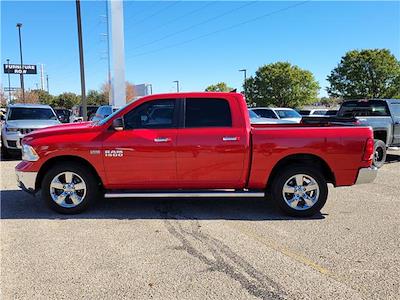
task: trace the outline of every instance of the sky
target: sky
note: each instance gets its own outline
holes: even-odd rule
[[[208,85],[223,81],[240,91],[244,76],[238,69],[247,69],[247,75],[251,77],[260,66],[279,61],[287,61],[312,72],[321,86],[320,95],[325,96],[327,83],[326,78],[347,51],[354,49],[377,48],[387,48],[400,60],[400,1],[354,1],[203,1],[124,1],[124,20],[126,79],[134,84],[151,83],[155,93],[175,91],[175,80],[179,80],[181,91],[203,91]],[[69,91],[80,93],[79,59],[75,1],[7,1],[1,0],[1,62],[19,63],[19,47],[16,23],[22,23],[23,60],[25,64],[44,64],[45,74],[49,75],[49,91],[55,95]],[[107,45],[106,38],[107,26],[105,21],[106,1],[81,1],[86,90],[99,89],[107,79]],[[35,89],[40,83],[40,75],[25,75],[25,88]],[[19,87],[19,75],[11,75],[11,87]],[[8,86],[8,76],[2,73],[2,86]]]

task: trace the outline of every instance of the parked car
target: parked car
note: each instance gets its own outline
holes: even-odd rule
[[[374,160],[373,162],[376,167],[381,167],[385,163],[387,147],[394,146],[400,146],[400,99],[389,99],[387,100],[355,100],[345,101],[341,106],[337,114],[338,117],[356,117],[359,125],[370,126],[372,127],[375,141],[375,149]]]
[[[55,125],[60,124],[56,114],[52,108],[48,105],[30,104],[16,104],[8,106],[7,114],[5,119],[5,123],[2,127],[2,134],[1,153],[3,157],[9,157],[9,156],[21,153],[21,139],[27,134],[35,130]]]
[[[61,108],[55,108],[54,111],[56,112],[57,116],[60,121],[60,122],[64,123],[68,123],[70,122],[71,112],[70,110]]]
[[[371,168],[373,152],[373,135],[370,127],[306,126],[299,124],[250,125],[248,110],[243,95],[236,93],[222,93],[200,92],[165,94],[147,96],[129,104],[97,123],[87,122],[63,125],[31,133],[23,139],[23,161],[16,166],[17,182],[23,190],[34,193],[40,189],[43,200],[53,209],[62,213],[77,213],[87,208],[102,194],[107,198],[159,197],[263,197],[268,194],[285,213],[296,216],[308,216],[317,213],[324,205],[328,196],[327,182],[337,187],[372,182],[377,174],[377,168]],[[150,117],[155,109],[165,111],[156,118]]]
[[[299,110],[299,114],[302,116],[322,116],[327,114],[328,110],[329,109],[312,109],[308,110]]]
[[[262,117],[267,118],[277,119],[294,122],[296,123],[300,123],[302,117],[298,112],[293,109],[289,108],[271,108],[258,107],[254,108],[249,109],[253,111],[257,114]]]
[[[252,124],[278,124],[297,123],[294,121],[277,119],[275,118],[267,118],[261,117],[253,111],[251,110],[249,110],[249,116],[251,125]]]
[[[72,107],[72,112],[70,118],[70,122],[72,123],[77,122],[81,122],[83,121],[83,117],[82,106],[80,105],[76,105]],[[95,106],[89,105],[87,107],[87,120],[91,120],[92,117],[96,112],[99,106]]]
[[[338,110],[334,109],[330,109],[332,110],[328,110],[325,115],[326,116],[336,116],[338,112]]]
[[[116,107],[114,107],[110,105],[102,105],[104,106],[100,106],[92,117],[91,120],[97,122],[107,117],[120,108]]]

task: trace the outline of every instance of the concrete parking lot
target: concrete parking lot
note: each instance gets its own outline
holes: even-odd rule
[[[71,216],[59,215],[47,209],[40,200],[18,190],[13,170],[18,161],[1,161],[1,299],[73,299],[77,298],[94,299],[336,299],[399,299],[400,253],[400,151],[392,151],[388,158],[389,162],[381,169],[375,183],[339,189],[330,188],[328,201],[321,214],[310,219],[296,219],[282,216],[269,201],[250,199],[159,199],[99,200],[94,208],[83,214]]]

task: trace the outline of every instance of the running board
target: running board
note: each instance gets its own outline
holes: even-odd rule
[[[243,198],[250,197],[254,198],[265,197],[265,192],[248,192],[244,191],[238,192],[230,191],[232,192],[221,192],[215,191],[217,192],[144,192],[109,192],[104,195],[105,198],[214,198],[212,197],[219,198],[226,198],[239,197]]]

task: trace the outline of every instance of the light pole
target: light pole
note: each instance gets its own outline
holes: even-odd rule
[[[21,68],[20,79],[22,94],[23,101],[25,104],[25,93],[24,88],[23,65],[22,45],[21,32],[22,23],[17,23],[16,27],[18,28],[19,38],[20,56],[20,62]]]
[[[180,89],[179,86],[179,82],[180,81],[176,80],[172,82],[176,83],[176,89],[179,94]]]
[[[9,103],[11,103],[11,93],[10,78],[10,73],[8,73],[8,80],[9,96]],[[7,64],[9,70],[9,67],[10,59],[5,60],[7,61]]]
[[[47,90],[48,94],[49,92],[49,79],[47,74],[46,76]]]
[[[81,89],[82,108],[83,120],[87,122],[87,105],[85,89],[85,81],[84,64],[83,49],[82,32],[81,17],[80,4],[80,0],[76,0],[76,11],[77,17],[78,37],[79,49],[80,67]]]

